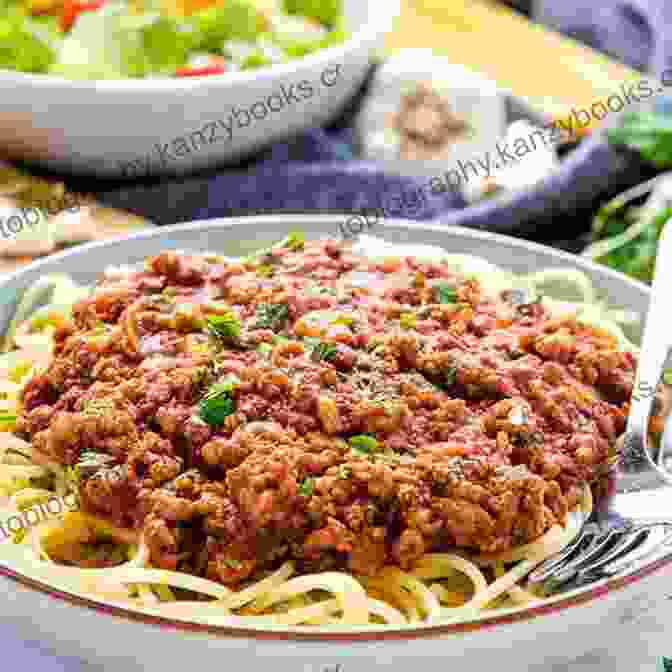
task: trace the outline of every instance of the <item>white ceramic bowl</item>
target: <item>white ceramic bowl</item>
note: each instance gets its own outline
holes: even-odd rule
[[[148,616],[83,597],[18,573],[0,556],[0,627],[12,625],[27,640],[41,639],[54,651],[80,657],[111,670],[181,672],[197,664],[200,669],[227,669],[260,672],[366,672],[381,668],[395,672],[421,669],[425,672],[444,672],[451,669],[518,671],[561,669],[590,650],[608,648],[613,654],[638,647],[637,620],[642,613],[664,604],[672,576],[672,555],[641,565],[628,573],[558,597],[539,606],[501,613],[470,622],[396,629],[382,626],[322,633],[306,628],[250,628],[212,627]],[[65,271],[82,282],[91,282],[106,265],[134,263],[162,249],[218,250],[232,256],[283,237],[290,230],[302,229],[308,238],[337,236],[346,216],[268,216],[192,223],[155,231],[143,232],[126,239],[90,244],[40,260],[0,282],[0,332],[4,330],[13,308],[13,297],[42,274]],[[486,233],[390,220],[371,232],[390,241],[439,245],[453,252],[474,254],[519,273],[541,268],[574,266],[588,273],[598,289],[604,291],[613,303],[644,312],[649,297],[646,286],[582,259],[541,246]],[[669,489],[652,492],[651,506],[657,510],[669,507]]]
[[[239,158],[276,139],[333,118],[362,82],[375,52],[399,10],[399,0],[344,0],[344,15],[352,36],[342,44],[287,63],[250,71],[207,77],[94,81],[72,81],[63,78],[0,70],[0,146],[7,158],[35,160],[55,170],[100,176],[137,178],[167,174],[180,175],[217,163]]]
[[[450,168],[457,167],[460,160],[473,162],[487,155],[504,136],[507,127],[505,95],[494,82],[444,56],[435,54],[429,49],[405,49],[385,61],[374,75],[369,92],[356,118],[355,129],[364,157],[386,161],[386,169],[403,174],[418,176],[441,176]],[[420,82],[427,83],[445,98],[453,114],[468,123],[472,134],[449,143],[444,158],[435,160],[401,160],[397,158],[397,147],[384,138],[383,128],[390,123],[387,119],[396,113],[404,96]],[[467,179],[479,180],[467,172]],[[481,168],[483,176],[487,172]]]

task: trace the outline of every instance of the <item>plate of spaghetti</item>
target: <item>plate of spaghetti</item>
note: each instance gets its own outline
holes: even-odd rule
[[[379,638],[429,643],[419,635],[462,637],[461,654],[499,657],[498,647],[523,625],[529,638],[547,612],[598,615],[596,595],[605,593],[613,607],[633,585],[650,585],[667,565],[665,559],[593,587],[550,598],[524,581],[529,571],[572,541],[578,531],[571,514],[601,505],[617,456],[616,441],[624,429],[638,355],[639,318],[646,305],[646,287],[610,271],[540,246],[481,233],[390,221],[354,241],[339,238],[337,216],[277,216],[195,223],[78,248],[35,263],[4,281],[0,374],[0,572],[13,614],[28,613],[86,655],[117,655],[113,633],[150,637],[170,670],[204,637],[221,656],[228,642],[261,637],[263,655],[279,656],[264,638],[299,638],[297,656],[314,657],[320,646],[354,637],[361,655]],[[170,639],[157,625],[170,625],[184,636]],[[72,635],[77,627],[93,633],[88,641]],[[661,407],[651,430],[662,431]]]

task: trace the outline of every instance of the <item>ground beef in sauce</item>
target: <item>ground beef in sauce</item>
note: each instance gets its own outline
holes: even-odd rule
[[[376,263],[353,255],[347,244],[331,240],[278,246],[239,263],[167,252],[148,259],[143,269],[123,277],[102,278],[93,295],[76,305],[71,322],[58,330],[52,364],[27,384],[18,429],[42,455],[63,465],[76,465],[85,453],[104,453],[104,467],[80,482],[82,507],[116,524],[142,530],[155,566],[192,572],[232,585],[290,558],[306,571],[331,568],[372,575],[389,562],[408,569],[425,553],[457,546],[484,552],[501,551],[538,538],[576,504],[582,483],[595,481],[606,469],[616,438],[623,432],[636,362],[604,331],[569,320],[551,319],[540,304],[514,305],[509,296],[487,297],[476,280],[457,277],[446,266],[396,258]],[[203,415],[204,395],[231,380],[225,415]],[[232,318],[238,330],[220,326]]]

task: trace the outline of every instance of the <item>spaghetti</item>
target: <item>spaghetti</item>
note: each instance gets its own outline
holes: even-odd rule
[[[153,613],[214,624],[304,625],[326,627],[380,624],[395,626],[471,618],[488,609],[515,607],[544,598],[524,586],[525,575],[576,537],[567,510],[592,511],[591,485],[608,467],[627,408],[637,350],[618,325],[633,318],[601,304],[587,276],[569,268],[516,277],[480,259],[424,246],[398,248],[364,235],[355,247],[333,241],[306,242],[297,234],[245,260],[162,252],[141,269],[111,269],[92,293],[65,276],[47,276],[26,292],[7,333],[1,367],[0,493],[7,498],[4,519],[58,496],[77,496],[80,508],[38,523],[0,548],[0,553],[24,570],[75,590]]]

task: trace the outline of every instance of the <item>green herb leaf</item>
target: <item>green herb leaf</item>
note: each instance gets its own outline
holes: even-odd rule
[[[276,331],[283,328],[288,318],[288,308],[287,304],[258,304],[256,307],[256,317],[255,328],[260,329],[264,328]]]
[[[299,491],[300,495],[307,497],[311,497],[314,491],[314,481],[315,479],[311,477],[307,477],[301,484]]]
[[[223,563],[228,567],[235,570],[240,570],[243,566],[241,562],[238,560],[231,558],[224,558]]]
[[[337,325],[342,325],[346,326],[351,327],[355,324],[355,318],[349,315],[343,314],[337,318],[330,324]]]
[[[672,121],[669,116],[652,112],[635,112],[623,115],[620,127],[612,129],[607,132],[607,138],[610,143],[627,147],[639,153],[643,159],[647,160],[661,170],[665,170],[672,166]]]
[[[664,672],[672,672],[672,658],[662,657],[661,658],[661,665],[659,669],[660,669]]]
[[[195,50],[204,51],[218,52],[226,41],[231,40],[253,42],[258,34],[258,15],[254,3],[247,0],[227,0],[227,2],[196,11],[187,18],[186,22],[192,29],[194,34],[193,41]]]
[[[33,17],[21,3],[3,3],[0,21],[0,68],[22,72],[41,73],[46,73],[56,58],[58,41],[60,36],[58,29]]]
[[[665,369],[663,372],[662,378],[663,382],[667,385],[672,385],[672,369]]]
[[[290,232],[286,237],[270,246],[259,249],[247,256],[243,257],[243,263],[248,264],[257,264],[262,260],[269,264],[274,260],[270,253],[274,249],[285,247],[294,250],[299,250],[303,248],[304,244],[304,234],[301,232]]]
[[[0,413],[0,423],[9,423],[16,422],[17,418],[17,414],[5,413]]]
[[[400,314],[400,324],[401,328],[409,330],[415,328],[417,320],[416,319],[416,314],[408,312]]]
[[[284,246],[295,251],[303,249],[305,242],[305,238],[303,232],[290,232],[283,242]]]
[[[349,444],[354,451],[367,454],[375,452],[378,447],[378,442],[376,438],[368,435],[355,435],[349,439]]]
[[[457,303],[457,290],[454,288],[446,284],[442,284],[434,287],[436,299],[438,303],[446,304]]]
[[[624,232],[611,237],[616,242],[621,238],[625,239],[623,243],[614,245],[612,250],[603,256],[596,259],[600,263],[641,281],[651,283],[657,254],[658,240],[665,224],[672,218],[672,208],[665,208],[646,224],[639,218],[645,215],[635,215],[634,219],[629,218],[632,212],[638,213],[638,208],[630,208],[623,216],[629,223]],[[627,239],[630,227],[641,226],[645,224],[640,232],[633,238]],[[602,235],[606,227],[601,230]]]
[[[282,9],[289,14],[295,14],[312,18],[327,26],[333,25],[342,13],[342,0],[282,0]]]
[[[311,355],[311,359],[316,362],[323,361],[330,361],[336,358],[337,352],[337,345],[333,343],[319,342],[312,348]]]
[[[352,468],[348,465],[340,465],[338,468],[338,478],[342,480],[349,480],[352,476]]]
[[[317,285],[309,285],[304,288],[304,293],[309,296],[315,296],[327,294],[330,295],[336,295],[336,290],[332,288],[326,287],[321,287]]]
[[[384,345],[384,337],[380,335],[376,336],[373,336],[368,339],[366,346],[367,351],[371,352],[380,346]]]
[[[457,367],[453,366],[449,366],[446,370],[443,371],[443,378],[440,380],[432,380],[433,384],[435,384],[438,389],[445,391],[456,382]]]
[[[199,404],[199,417],[211,426],[215,426],[223,424],[225,418],[235,412],[235,401],[232,397],[232,393],[239,382],[238,378],[234,376],[228,376],[224,380],[213,385],[206,394]]]
[[[273,347],[270,343],[262,342],[257,346],[257,350],[260,354],[265,355],[269,354],[273,351]]]
[[[241,329],[241,325],[240,321],[233,311],[228,311],[223,314],[212,314],[207,316],[206,320],[208,332],[214,337],[228,343],[236,343],[240,337]]]

